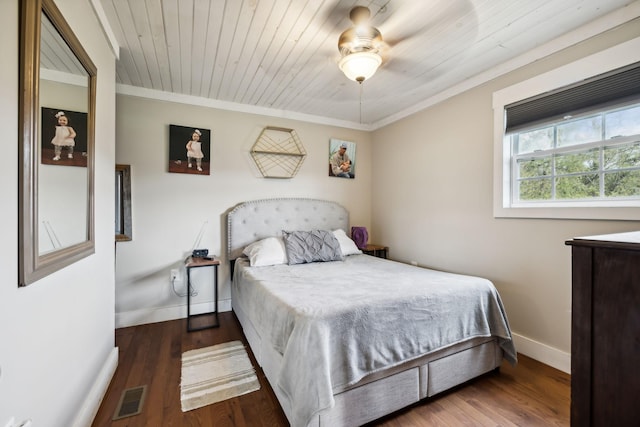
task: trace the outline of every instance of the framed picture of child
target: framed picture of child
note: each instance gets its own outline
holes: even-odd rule
[[[356,143],[333,138],[331,138],[329,144],[329,176],[343,178],[355,178],[356,156]]]
[[[180,173],[202,175],[210,175],[210,163],[211,159],[210,154],[210,130],[199,127],[189,127],[171,124],[169,127],[169,162],[168,171],[174,173]]]
[[[70,166],[87,167],[87,113],[73,111],[57,108],[41,107],[41,163],[51,165]]]

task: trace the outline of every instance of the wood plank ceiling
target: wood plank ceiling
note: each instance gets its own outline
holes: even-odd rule
[[[628,0],[334,0],[100,0],[121,49],[117,67],[117,82],[123,85],[311,115],[346,122],[370,124],[386,120],[455,85],[628,4]],[[369,6],[372,13],[372,21],[390,47],[382,66],[375,75],[361,86],[345,77],[338,68],[339,53],[337,47],[338,36],[350,26],[349,11],[355,5]]]

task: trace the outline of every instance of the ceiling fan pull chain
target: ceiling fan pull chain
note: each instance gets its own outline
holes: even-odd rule
[[[362,99],[363,87],[362,82],[360,82],[359,89],[359,102],[360,124],[362,124]]]

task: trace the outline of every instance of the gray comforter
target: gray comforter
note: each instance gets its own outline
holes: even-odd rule
[[[237,260],[234,280],[236,304],[240,304],[246,313],[251,313],[253,324],[283,357],[282,368],[277,385],[293,404],[293,426],[305,426],[314,414],[333,405],[333,394],[357,382],[369,374],[476,337],[497,336],[507,360],[516,363],[516,354],[506,316],[499,294],[491,282],[485,279],[430,270],[363,255],[354,255],[340,261],[287,266],[249,267],[246,260]]]

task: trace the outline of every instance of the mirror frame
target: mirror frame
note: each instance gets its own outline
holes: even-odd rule
[[[131,169],[130,165],[116,164],[115,173],[119,183],[119,188],[116,188],[115,202],[116,204],[116,215],[119,217],[115,224],[120,224],[120,228],[116,231],[115,238],[116,242],[131,241],[132,237],[131,198]]]
[[[21,0],[20,31],[19,140],[19,286],[25,286],[86,257],[95,252],[94,207],[94,153],[96,85],[97,69],[57,7],[53,0]],[[40,132],[38,127],[40,108],[39,96],[41,29],[41,17],[44,13],[88,73],[87,156],[87,216],[86,221],[87,239],[79,243],[43,254],[39,254],[38,199],[39,140]]]

